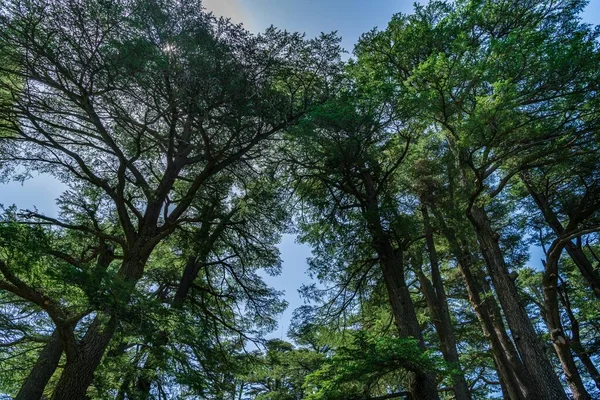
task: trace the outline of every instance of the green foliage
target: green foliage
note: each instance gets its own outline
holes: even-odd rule
[[[385,390],[380,383],[383,379],[400,374],[408,369],[426,372],[442,372],[443,362],[431,354],[423,353],[415,340],[376,336],[363,331],[351,333],[351,339],[349,344],[335,349],[334,354],[326,360],[321,368],[307,377],[305,385],[308,394],[306,398],[315,400],[354,399],[368,398],[380,394],[385,394]]]
[[[506,389],[498,363],[519,367],[524,358],[518,330],[506,330],[512,316],[496,277],[509,271],[516,302],[549,350],[556,335],[548,326],[548,311],[556,311],[572,357],[587,391],[594,395],[600,333],[598,299],[593,288],[600,260],[599,30],[579,22],[584,0],[462,0],[416,5],[414,15],[394,15],[385,29],[364,33],[347,64],[340,61],[339,38],[333,33],[310,39],[272,27],[257,35],[204,11],[200,0],[179,1],[5,0],[0,15],[0,178],[22,180],[43,172],[66,184],[56,217],[8,207],[0,216],[0,392],[16,395],[45,345],[57,332],[65,350],[44,391],[50,397],[70,365],[79,365],[75,373],[91,372],[88,398],[119,399],[319,400],[415,397],[415,382],[430,380],[442,398],[460,397],[457,383],[462,376],[472,398],[491,398]],[[278,244],[283,233],[294,233],[313,249],[308,272],[319,281],[301,289],[308,303],[297,310],[289,335],[295,341],[263,340],[287,305],[280,292],[263,281],[264,274],[278,274],[282,268]],[[547,285],[545,266],[526,266],[530,245],[547,249],[561,240],[571,247],[560,257],[554,286]],[[480,209],[489,220],[489,236],[473,220],[472,210]],[[104,344],[96,361],[88,341]],[[548,353],[557,372],[567,364]],[[557,302],[549,303],[547,290],[556,287]],[[490,268],[491,253],[506,270]],[[438,317],[448,309],[448,327]],[[265,349],[249,352],[253,342]],[[442,288],[431,284],[436,273]]]
[[[304,348],[296,348],[290,343],[277,339],[273,339],[266,342],[266,352],[262,355],[251,365],[245,376],[248,386],[247,393],[255,400],[293,400],[305,398],[306,394],[303,387],[307,375],[317,370],[325,358],[324,354]]]

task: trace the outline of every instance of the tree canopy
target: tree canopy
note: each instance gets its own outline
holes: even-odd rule
[[[0,395],[20,400],[47,399],[383,400],[388,399],[591,399],[600,396],[600,69],[600,28],[581,23],[584,0],[457,0],[415,5],[414,13],[393,15],[386,29],[364,32],[349,60],[345,61],[335,32],[312,38],[271,27],[258,35],[204,10],[201,0],[27,0],[3,0],[0,15],[0,176],[3,182],[27,180],[44,173],[66,186],[55,215],[3,205],[0,216]],[[313,250],[306,267],[316,282],[301,288],[306,304],[295,310],[287,340],[268,338],[287,303],[281,289],[265,284],[265,274],[276,275],[283,269],[278,246],[283,234],[293,234]],[[531,251],[543,259],[529,261]]]

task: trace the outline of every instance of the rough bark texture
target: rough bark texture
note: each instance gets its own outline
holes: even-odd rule
[[[494,286],[517,348],[519,354],[535,392],[531,394],[529,398],[550,399],[566,399],[566,394],[549,360],[546,355],[526,312],[520,301],[516,287],[510,275],[500,248],[497,234],[493,231],[486,213],[480,206],[474,205],[466,212],[474,227],[482,254],[485,260]]]
[[[24,382],[14,400],[37,400],[41,399],[45,388],[48,382],[54,373],[59,363],[63,350],[63,344],[57,330],[55,330],[38,356],[36,363]]]
[[[65,346],[67,357],[67,362],[52,396],[52,400],[64,400],[85,399],[87,390],[93,380],[95,370],[100,363],[107,347],[114,334],[116,328],[115,319],[111,316],[105,324],[101,322],[102,316],[97,316],[91,324],[83,338],[75,347],[71,346]]]
[[[440,340],[441,351],[446,362],[456,365],[460,370],[460,365],[455,334],[448,308],[448,303],[439,267],[439,261],[433,237],[433,233],[427,208],[423,205],[422,212],[425,232],[426,244],[430,262],[431,272],[431,282],[427,278],[420,268],[416,268],[426,301],[430,310],[431,310],[435,327]],[[454,375],[454,383],[453,387],[456,400],[468,400],[472,398],[462,371]]]
[[[393,312],[400,337],[405,338],[413,338],[418,340],[421,347],[424,348],[423,338],[408,288],[405,284],[403,263],[401,258],[401,254],[390,257],[383,256],[381,260],[381,266],[391,306]],[[409,397],[414,400],[421,399],[439,399],[437,392],[437,386],[435,382],[435,376],[414,371],[414,377],[411,378],[408,385]]]
[[[533,390],[530,385],[526,372],[520,360],[516,349],[507,334],[499,307],[484,279],[480,277],[467,243],[460,243],[457,233],[446,224],[441,214],[434,208],[434,213],[441,226],[442,232],[448,241],[452,253],[456,259],[467,288],[470,300],[483,331],[485,337],[487,338],[498,373],[504,397],[508,399],[519,400],[528,399]]]
[[[560,301],[569,319],[571,334],[570,344],[571,348],[584,366],[590,376],[594,381],[597,388],[600,390],[600,373],[592,361],[590,355],[581,342],[580,331],[580,325],[572,309],[567,288],[563,281],[557,288]]]
[[[374,248],[378,256],[392,311],[400,337],[417,339],[421,348],[425,350],[421,330],[405,279],[403,254],[402,249],[394,248],[381,223],[379,205],[376,192],[372,179],[367,175],[364,179],[366,194],[366,216],[368,228],[371,236]],[[419,371],[412,371],[408,384],[409,400],[439,400],[436,378],[434,374],[426,373]]]
[[[515,347],[508,335],[498,306],[490,291],[483,288],[482,282],[484,282],[477,274],[473,274],[473,265],[463,258],[458,264],[465,281],[471,302],[482,327],[484,334],[488,339],[501,381],[505,387],[505,391],[510,395],[509,399],[527,399],[532,391],[525,371],[520,361]]]
[[[551,338],[554,349],[558,357],[568,385],[575,400],[587,400],[592,398],[585,388],[571,352],[571,347],[562,325],[559,308],[558,293],[557,287],[558,283],[558,263],[563,247],[557,239],[553,244],[546,260],[543,282],[544,307],[546,324]]]

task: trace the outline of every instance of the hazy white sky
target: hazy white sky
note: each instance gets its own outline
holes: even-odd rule
[[[251,13],[246,10],[243,3],[239,0],[204,0],[204,6],[216,15],[230,18],[237,23],[244,23],[249,30],[255,30],[254,22],[251,16]]]

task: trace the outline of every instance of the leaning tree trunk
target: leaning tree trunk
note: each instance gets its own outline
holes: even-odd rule
[[[443,217],[436,208],[431,208],[441,226],[442,231],[450,246],[450,250],[456,259],[467,288],[470,302],[480,323],[483,332],[488,341],[497,370],[503,392],[507,394],[506,398],[513,400],[524,400],[530,398],[530,394],[535,392],[530,386],[530,382],[516,350],[506,331],[501,313],[496,302],[489,289],[485,290],[484,285],[485,281],[478,276],[473,258],[466,243],[461,245],[457,237],[457,231],[449,228]]]
[[[95,370],[101,362],[105,352],[108,347],[117,327],[118,319],[114,312],[120,310],[105,310],[105,312],[98,312],[81,340],[77,340],[72,331],[69,337],[62,337],[66,358],[66,363],[52,396],[52,400],[63,400],[84,399],[88,388],[93,382]],[[133,288],[136,282],[141,278],[146,264],[153,249],[147,246],[146,240],[140,239],[131,246],[127,258],[123,260],[119,273],[119,277],[126,285],[122,288]],[[127,289],[120,294],[122,303],[126,305],[129,300],[131,292]],[[149,231],[139,237],[152,237]]]
[[[445,324],[442,307],[436,301],[436,297],[433,285],[420,268],[420,266],[416,266],[417,274],[421,287],[421,291],[425,298],[428,307],[431,313],[431,317],[435,327],[437,335],[440,341],[440,347],[444,360],[449,363],[459,367],[459,361],[453,334],[453,330],[448,330],[448,326]],[[456,400],[467,400],[471,398],[464,376],[462,371],[458,370],[453,376],[454,383],[453,388]]]
[[[596,367],[591,359],[590,355],[588,353],[583,347],[580,342],[576,344],[571,343],[571,348],[573,349],[590,376],[593,380],[597,389],[600,390],[600,372]]]
[[[596,386],[600,391],[600,373],[592,361],[588,352],[581,341],[580,325],[572,309],[566,285],[563,284],[557,287],[559,298],[569,319],[571,335],[570,344],[572,349],[586,369],[591,378],[594,380]]]
[[[40,353],[34,366],[24,382],[14,400],[39,400],[42,396],[48,382],[56,370],[63,352],[63,344],[57,329],[55,329],[48,341]]]
[[[87,390],[93,381],[95,371],[101,361],[105,351],[109,344],[116,330],[116,319],[113,317],[107,317],[103,315],[98,315],[93,321],[81,341],[72,345],[72,348],[65,347],[67,357],[67,361],[53,394],[52,400],[64,400],[85,399]],[[106,323],[101,322],[105,318],[109,318]]]
[[[531,398],[548,399],[567,399],[564,390],[549,360],[546,355],[527,314],[521,302],[514,282],[510,276],[498,240],[498,235],[492,230],[490,222],[483,208],[474,204],[466,213],[475,230],[482,254],[485,260],[494,286],[517,348],[535,391]]]
[[[579,270],[582,276],[586,281],[596,297],[600,300],[600,276],[596,273],[592,264],[581,248],[576,245],[571,241],[567,241],[565,245],[567,252]],[[537,191],[528,175],[525,172],[520,174],[521,179],[525,185],[530,195],[542,213],[547,224],[553,231],[557,237],[563,233],[564,228],[558,217],[552,208],[544,194]]]
[[[563,328],[560,315],[559,306],[557,284],[558,286],[558,263],[563,247],[560,243],[560,239],[556,239],[552,245],[548,254],[546,262],[544,263],[545,269],[543,277],[543,287],[545,319],[554,349],[559,359],[562,368],[565,374],[565,378],[575,400],[589,400],[591,397],[585,388],[571,352],[571,346]]]
[[[422,271],[420,262],[416,269],[427,304],[432,313],[432,317],[440,342],[442,354],[446,362],[453,364],[458,368],[458,372],[453,376],[454,382],[453,388],[456,400],[467,400],[471,399],[470,392],[460,366],[460,362],[458,354],[456,338],[449,311],[447,298],[439,267],[439,262],[437,252],[434,241],[433,233],[427,208],[423,205],[422,212],[425,232],[426,244],[430,262],[431,274],[431,282]]]
[[[483,288],[482,280],[473,273],[472,266],[464,261],[458,263],[469,293],[469,298],[482,327],[484,334],[488,339],[501,382],[504,386],[504,391],[509,394],[509,399],[530,399],[533,392],[524,367],[519,359],[517,351],[508,335],[498,306],[490,291]]]

